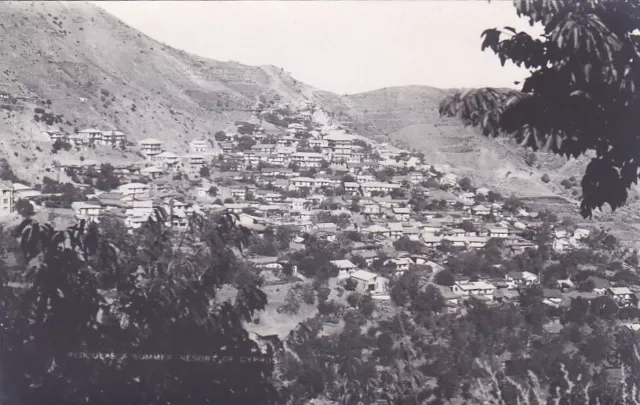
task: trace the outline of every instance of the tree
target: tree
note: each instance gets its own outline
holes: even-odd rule
[[[224,131],[219,131],[214,134],[215,141],[222,142],[227,140],[227,137]]]
[[[507,211],[505,212],[517,213],[520,209],[524,207],[524,206],[523,202],[514,196],[512,196],[505,200],[505,201],[503,205],[503,210]]]
[[[27,218],[34,215],[35,213],[33,205],[28,201],[26,200],[21,199],[17,201],[15,206],[17,211],[22,217]]]
[[[67,142],[60,140],[62,139],[58,139],[53,143],[52,148],[52,152],[56,154],[59,150],[64,149],[65,151],[69,151],[70,150],[72,146]]]
[[[546,316],[545,304],[543,302],[543,291],[541,287],[537,286],[531,286],[520,292],[519,303],[522,309],[526,322],[535,328],[540,328]]]
[[[212,186],[207,190],[207,194],[212,197],[216,197],[218,195],[219,191],[218,187]]]
[[[351,292],[347,297],[347,302],[350,306],[354,308],[358,307],[358,305],[361,299],[361,295],[359,293]]]
[[[358,285],[356,281],[351,278],[348,278],[346,281],[344,286],[345,290],[350,291],[355,291]]]
[[[420,275],[416,272],[410,271],[402,274],[393,284],[390,291],[390,296],[395,305],[400,306],[404,306],[416,299],[420,291]]]
[[[366,294],[368,295],[363,295],[361,299],[358,304],[359,308],[366,317],[370,317],[373,313],[375,309],[375,303],[370,295]]]
[[[423,247],[424,245],[419,242],[415,241],[403,236],[393,242],[394,248],[399,251],[405,251],[414,254],[419,254],[423,252]]]
[[[237,140],[238,144],[238,148],[243,151],[249,149],[256,144],[256,142],[251,136],[245,135],[240,137]]]
[[[541,178],[541,181],[545,183],[549,183],[551,180],[550,176],[549,175],[545,173]]]
[[[100,165],[100,170],[97,175],[97,179],[95,183],[95,188],[105,191],[109,191],[116,188],[120,186],[120,181],[118,177],[115,173],[115,169],[110,163],[104,163]]]
[[[465,221],[464,221],[460,224],[460,228],[466,231],[467,232],[475,232],[476,230],[475,224],[471,221],[467,221],[469,220]]]
[[[515,0],[517,14],[544,26],[544,35],[536,38],[508,27],[501,30],[493,28],[484,31],[482,49],[488,48],[498,55],[503,65],[508,60],[529,70],[531,74],[524,82],[520,91],[485,88],[455,93],[442,101],[440,108],[441,115],[458,116],[469,124],[481,127],[484,135],[495,136],[501,133],[510,134],[523,145],[536,150],[543,149],[567,157],[577,157],[589,151],[595,152],[582,178],[581,215],[589,218],[594,210],[608,204],[614,210],[626,202],[628,188],[638,180],[640,138],[634,129],[640,125],[639,104],[636,87],[640,78],[640,43],[633,32],[640,28],[640,21],[635,16],[639,7],[637,3],[622,0],[577,2],[569,0],[549,2],[542,0]]]
[[[214,398],[225,403],[272,403],[278,395],[275,387],[269,380],[274,368],[268,361],[272,354],[262,355],[256,342],[251,341],[242,323],[252,319],[254,312],[265,308],[266,298],[256,281],[247,283],[251,276],[237,259],[235,251],[245,246],[246,230],[237,227],[233,216],[225,215],[218,218],[192,217],[189,233],[179,237],[165,226],[166,214],[157,209],[145,226],[133,234],[114,232],[81,222],[65,230],[55,231],[51,226],[27,219],[15,230],[25,259],[34,270],[28,277],[28,288],[13,295],[12,311],[2,311],[5,347],[0,375],[4,396],[32,404],[61,403],[102,403],[120,400],[125,403],[173,401],[178,396],[183,404],[198,404]],[[186,362],[182,356],[187,354],[223,357],[261,357],[264,361],[247,366],[237,362],[226,362],[222,368],[214,362]],[[164,378],[158,378],[157,369],[139,357],[143,352],[166,356],[161,367]],[[80,360],[68,355],[76,352],[93,353],[113,353],[118,359]],[[224,302],[216,298],[218,291],[225,286],[237,290],[237,298]],[[10,304],[3,294],[2,305]],[[239,284],[238,276],[248,273]]]
[[[439,285],[446,286],[452,286],[455,282],[455,278],[453,274],[448,270],[442,270],[435,274],[434,278],[434,282]]]
[[[446,305],[445,301],[438,288],[432,285],[428,285],[424,290],[419,292],[415,298],[411,303],[411,309],[414,314],[427,315],[431,313],[438,313],[442,311]]]
[[[473,185],[470,178],[466,177],[460,179],[459,184],[460,188],[464,191],[472,191],[473,189]]]
[[[209,167],[205,166],[202,166],[199,171],[199,173],[200,177],[209,179],[210,175],[211,175]]]

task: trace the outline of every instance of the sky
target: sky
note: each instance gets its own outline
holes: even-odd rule
[[[525,20],[518,18],[511,1],[473,1],[307,1],[151,2],[141,1],[95,2],[101,7],[127,24],[168,45],[201,56],[222,61],[234,61],[251,65],[275,65],[289,72],[298,80],[318,88],[341,94],[350,94],[394,86],[425,85],[443,88],[466,87],[515,87],[514,81],[520,81],[527,76],[526,70],[510,65],[502,67],[498,58],[488,50],[481,52],[481,33],[488,28],[509,26],[535,33],[539,32],[539,28],[532,29]]]

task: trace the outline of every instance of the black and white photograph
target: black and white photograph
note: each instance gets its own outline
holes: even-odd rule
[[[640,0],[227,1],[0,1],[0,405],[640,405]]]

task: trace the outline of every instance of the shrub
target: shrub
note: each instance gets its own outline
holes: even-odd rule
[[[345,290],[350,291],[355,291],[357,286],[357,282],[354,280],[350,278],[345,282],[345,287],[344,285]]]
[[[312,286],[308,284],[307,284],[302,287],[301,291],[301,295],[303,302],[309,305],[313,305],[315,302],[315,293]]]
[[[566,179],[562,181],[561,184],[565,189],[571,189],[573,187],[573,183],[568,179]]]
[[[359,303],[361,299],[361,295],[358,293],[350,293],[347,297],[347,302],[351,307],[356,308],[357,308]]]
[[[375,302],[374,302],[372,297],[368,295],[365,295],[360,301],[358,306],[361,311],[362,311],[363,315],[367,316],[367,317],[372,315],[375,309]]]
[[[541,179],[544,183],[549,183],[551,179],[550,178],[548,174],[544,174]]]

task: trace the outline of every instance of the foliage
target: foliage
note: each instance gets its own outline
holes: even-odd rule
[[[462,177],[464,178],[460,179],[458,183],[460,187],[462,190],[467,192],[469,191],[473,191],[473,185],[471,179],[467,177]]]
[[[434,282],[439,285],[446,286],[451,286],[455,283],[455,279],[454,275],[451,271],[447,270],[441,270],[434,275]]]
[[[238,138],[237,137],[238,147],[242,152],[249,149],[256,144],[256,141],[251,136],[245,135]]]
[[[212,400],[228,403],[274,403],[278,394],[270,380],[274,365],[266,361],[245,366],[238,362],[225,363],[221,368],[215,362],[197,363],[179,361],[181,355],[205,354],[211,356],[260,357],[257,344],[251,340],[241,324],[266,305],[266,296],[236,258],[234,251],[246,245],[246,231],[236,226],[232,216],[227,215],[217,218],[191,218],[189,233],[179,236],[164,226],[166,215],[159,209],[139,231],[130,235],[114,224],[88,225],[83,221],[67,230],[54,230],[51,226],[26,219],[16,230],[23,255],[34,269],[28,275],[28,288],[13,294],[12,311],[2,311],[2,322],[5,327],[2,378],[3,395],[33,404],[60,403],[104,403],[116,400],[126,403],[172,401],[179,397],[181,403],[201,403]],[[68,356],[70,352],[116,352],[118,359],[80,360]],[[142,353],[172,354],[173,359],[155,367],[135,358]],[[218,300],[217,293],[225,285],[239,291],[235,300]],[[9,304],[5,295],[1,302]]]
[[[114,167],[108,163],[101,164],[99,174],[95,182],[94,187],[99,190],[108,191],[116,188],[120,186],[120,181],[114,171]]]
[[[56,139],[56,140],[52,145],[52,153],[56,153],[60,150],[65,149],[63,150],[68,151],[72,148],[71,144],[60,139]]]
[[[54,194],[58,196],[49,197],[46,203],[47,206],[59,206],[65,208],[70,208],[73,201],[86,201],[86,197],[82,191],[71,183],[61,183],[46,176],[43,176],[41,192],[44,194]]]
[[[375,309],[375,303],[370,295],[363,295],[358,304],[358,307],[363,314],[367,317],[370,317],[373,313]]]
[[[394,248],[399,251],[405,251],[414,254],[419,254],[423,252],[423,244],[417,241],[415,241],[403,236],[393,242]]]
[[[16,202],[15,206],[16,210],[22,217],[27,218],[33,216],[35,213],[33,205],[27,200],[26,200],[21,199]]]
[[[636,83],[640,80],[640,45],[634,31],[640,28],[640,20],[636,18],[639,3],[621,0],[576,2],[567,0],[548,1],[540,0],[516,0],[515,5],[518,14],[544,26],[544,34],[537,38],[509,27],[488,29],[483,34],[482,49],[488,48],[497,54],[503,65],[508,61],[527,68],[532,73],[523,83],[521,91],[504,90],[488,88],[462,91],[447,97],[440,105],[440,114],[460,117],[467,123],[481,127],[484,135],[495,136],[503,132],[511,135],[524,146],[546,150],[568,157],[577,157],[591,151],[596,152],[582,178],[581,214],[585,217],[591,216],[593,210],[608,204],[614,210],[626,202],[628,189],[638,181],[638,146],[640,139],[634,129],[639,123]]]
[[[347,302],[351,307],[356,308],[357,308],[359,303],[361,299],[361,295],[358,293],[357,293],[353,292],[355,293],[350,293],[347,297]]]
[[[199,173],[200,177],[209,179],[211,174],[209,167],[205,166],[204,166],[200,168]]]
[[[16,176],[6,158],[0,158],[0,180],[10,181],[14,182],[18,182],[19,180],[17,176]]]
[[[300,308],[300,301],[297,294],[293,288],[291,288],[286,295],[284,304],[281,305],[277,310],[278,313],[289,315],[298,315]]]
[[[212,197],[216,197],[218,195],[219,191],[218,187],[212,186],[207,190],[207,194]]]

